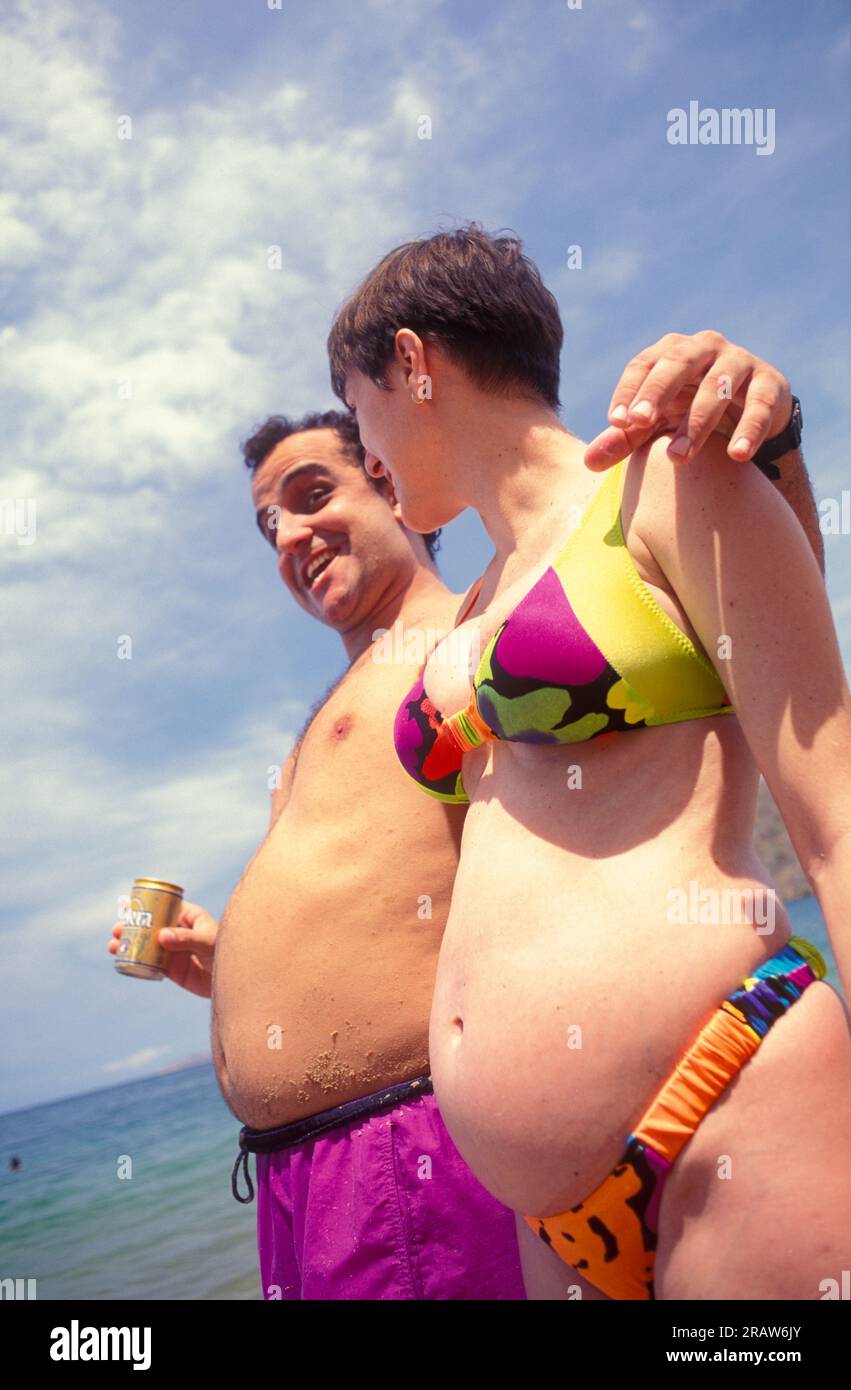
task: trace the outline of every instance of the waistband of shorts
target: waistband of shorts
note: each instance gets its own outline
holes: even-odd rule
[[[400,1104],[433,1093],[431,1075],[423,1075],[281,1126],[267,1130],[256,1130],[244,1125],[239,1134],[239,1151],[232,1173],[232,1192],[235,1199],[243,1204],[253,1201],[254,1191],[248,1167],[248,1154],[278,1152],[319,1136],[341,1126],[350,1120],[371,1115]],[[242,1162],[248,1193],[243,1197],[238,1190],[238,1170]]]

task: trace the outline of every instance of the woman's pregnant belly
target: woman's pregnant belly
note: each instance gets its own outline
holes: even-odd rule
[[[439,964],[430,1025],[430,1058],[439,1107],[457,1147],[480,1180],[504,1203],[525,1214],[549,1215],[565,1210],[587,1196],[622,1155],[628,1134],[669,1072],[716,1006],[751,970],[782,947],[791,933],[788,918],[748,840],[720,849],[700,817],[686,814],[650,841],[595,859],[569,852],[552,839],[533,835],[496,797],[471,805]]]

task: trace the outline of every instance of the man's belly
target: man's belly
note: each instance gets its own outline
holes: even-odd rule
[[[430,869],[431,917],[421,915],[409,858],[388,864],[387,845],[377,836],[372,847],[351,817],[338,834],[329,824],[312,830],[286,826],[282,817],[250,866],[226,908],[217,945],[213,995],[216,1037],[214,1058],[225,1099],[242,1122],[259,1129],[281,1125],[428,1071],[428,1021],[437,957],[451,889],[454,854],[449,857],[443,884],[439,862]]]
[[[788,918],[747,844],[720,854],[711,837],[676,824],[655,840],[594,859],[572,854],[549,838],[535,838],[495,795],[470,808],[437,977],[430,1029],[430,1053],[436,1096],[451,1136],[478,1178],[502,1201],[525,1214],[550,1215],[567,1209],[588,1195],[622,1155],[627,1136],[674,1065],[721,1000],[759,963],[779,950],[791,934]]]

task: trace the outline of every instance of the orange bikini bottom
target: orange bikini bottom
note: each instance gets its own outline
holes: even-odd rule
[[[654,1299],[654,1268],[660,1203],[665,1181],[678,1155],[718,1097],[755,1052],[771,1026],[827,968],[818,950],[803,938],[795,937],[762,965],[717,1008],[655,1096],[627,1141],[624,1155],[612,1171],[586,1199],[563,1214],[543,1218],[526,1216],[531,1227],[564,1261],[611,1298],[621,1300]]]

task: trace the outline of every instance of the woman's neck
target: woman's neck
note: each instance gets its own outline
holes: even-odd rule
[[[468,413],[462,430],[455,436],[457,463],[453,464],[458,489],[467,504],[477,511],[494,545],[496,563],[513,554],[535,554],[563,520],[565,491],[570,489],[569,475],[589,474],[582,460],[587,445],[576,437],[548,407],[529,402],[490,400],[488,410]]]

